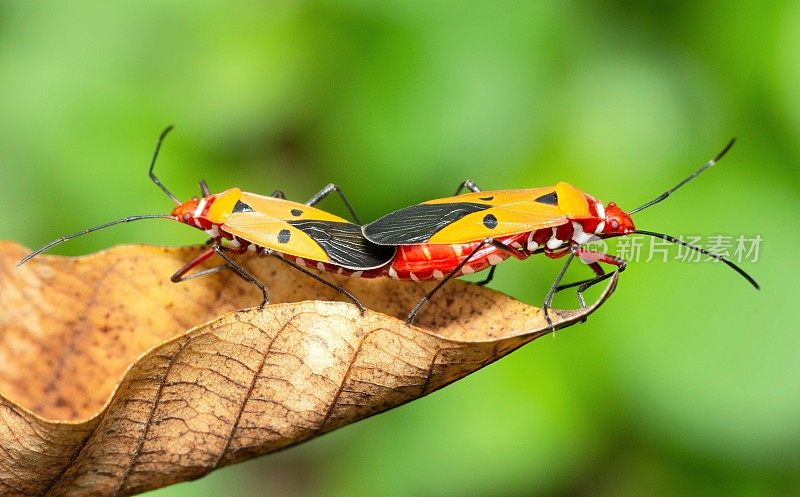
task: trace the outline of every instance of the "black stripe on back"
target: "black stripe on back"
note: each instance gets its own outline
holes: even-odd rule
[[[493,206],[489,205],[467,202],[455,202],[439,204],[419,204],[393,212],[363,227],[364,236],[372,242],[383,245],[396,245],[426,243],[437,232],[454,222],[469,214],[487,209]]]
[[[363,237],[360,225],[344,222],[339,222],[308,220],[288,220],[287,223],[302,231],[318,243],[330,258],[332,263],[349,269],[364,270],[381,267],[391,260],[395,252],[394,247],[381,246],[371,243]]]

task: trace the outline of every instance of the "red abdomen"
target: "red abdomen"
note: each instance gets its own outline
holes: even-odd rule
[[[447,245],[443,244],[427,244],[399,246],[397,252],[388,269],[388,274],[391,278],[407,281],[418,281],[441,280],[452,271],[479,246],[481,241],[462,244]],[[491,245],[485,245],[461,269],[455,276],[475,273],[497,264],[511,256],[509,252]],[[522,233],[497,240],[512,249],[519,252],[519,258],[528,257],[525,251],[525,244],[529,233]]]

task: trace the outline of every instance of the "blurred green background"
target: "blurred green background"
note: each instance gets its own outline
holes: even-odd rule
[[[742,265],[763,284],[761,293],[718,263],[632,263],[612,300],[584,325],[539,340],[495,364],[431,396],[289,450],[217,471],[206,478],[149,493],[154,497],[213,495],[327,496],[494,495],[582,496],[695,495],[755,496],[800,495],[800,314],[796,303],[800,162],[800,3],[795,1],[601,2],[474,2],[395,0],[234,2],[186,1],[5,1],[0,6],[0,237],[35,247],[60,235],[130,214],[168,212],[172,203],[147,179],[146,169],[156,136],[167,123],[176,125],[163,150],[157,171],[178,197],[193,196],[202,177],[216,190],[236,186],[264,194],[281,187],[292,199],[305,200],[327,182],[337,181],[366,220],[421,200],[450,195],[459,181],[471,177],[485,189],[543,186],[563,180],[628,209],[649,200],[714,155],[732,135],[740,140],[722,163],[664,203],[637,216],[640,227],[676,234],[763,236],[759,261]],[[188,244],[205,241],[201,233],[166,222],[146,221],[95,233],[59,247],[54,253],[82,254],[120,243]],[[561,263],[541,258],[500,265],[493,287],[538,305]],[[573,308],[574,295],[564,295],[557,303]],[[587,268],[574,267],[571,276],[584,277]]]

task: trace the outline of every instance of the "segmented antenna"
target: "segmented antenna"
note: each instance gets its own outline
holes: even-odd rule
[[[662,201],[665,199],[675,191],[700,174],[717,163],[728,151],[734,144],[736,140],[734,137],[724,148],[720,153],[686,178],[673,187],[652,200],[639,207],[632,210],[627,214],[631,215],[645,209]]]
[[[159,215],[142,215],[130,216],[114,221],[109,222],[101,225],[85,229],[75,233],[63,236],[45,245],[34,251],[22,259],[16,266],[22,265],[35,256],[59,244],[76,237],[101,229],[118,224],[144,219],[162,218],[171,219],[169,215]],[[159,136],[149,169],[149,175],[152,181],[174,201],[178,205],[182,204],[161,182],[155,175],[153,171],[162,143],[167,134],[173,129],[173,125],[168,125]]]
[[[181,203],[161,182],[155,175],[153,171],[161,146],[164,139],[169,132],[173,129],[174,125],[168,125],[159,136],[157,142],[151,162],[149,170],[149,176],[152,181],[167,195],[174,201],[176,205],[181,205]]]
[[[17,265],[18,267],[37,255],[61,243],[76,237],[101,229],[114,225],[144,219],[161,218],[172,219],[167,215],[139,215],[135,216],[130,216],[114,221],[80,231],[72,234],[66,235],[54,240],[34,251],[22,259]]]
[[[755,288],[760,290],[759,284],[746,272],[734,263],[723,256],[710,252],[707,250],[676,238],[670,235],[643,230],[635,229],[634,233],[646,235],[662,239],[666,241],[678,244],[718,260],[729,266],[752,284]]]

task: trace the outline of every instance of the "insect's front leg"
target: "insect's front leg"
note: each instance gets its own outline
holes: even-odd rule
[[[571,253],[573,248],[569,245],[567,245],[556,249],[552,250],[545,247],[542,251],[545,255],[547,257],[551,259],[559,259]]]
[[[192,269],[201,264],[215,254],[213,248],[209,247],[174,273],[170,278],[173,283],[177,283],[191,279],[203,274],[208,274],[204,271],[187,277],[185,275]]]
[[[186,275],[189,271],[206,261],[215,253],[212,245],[220,243],[220,239],[209,238],[204,245],[208,248],[192,260],[182,267],[174,274],[170,278],[172,282],[176,283],[186,281],[211,274],[231,269],[229,264],[225,264],[207,269],[188,275]],[[238,249],[228,249],[228,251],[239,254],[246,252],[246,247]]]
[[[593,270],[596,277],[561,285],[555,290],[557,292],[574,287],[578,287],[577,295],[582,308],[587,307],[582,293],[596,284],[609,278],[613,273],[606,273],[600,264],[600,262],[611,265],[616,266],[618,272],[622,272],[626,267],[627,261],[621,258],[602,252],[577,247],[575,254]]]
[[[228,266],[235,271],[241,276],[256,285],[262,291],[263,299],[257,309],[263,309],[263,307],[269,303],[269,296],[265,285],[259,280],[231,258],[226,252],[243,253],[246,249],[246,247],[241,247],[237,249],[234,249],[220,245],[219,243],[216,243],[210,248],[226,261]]]

